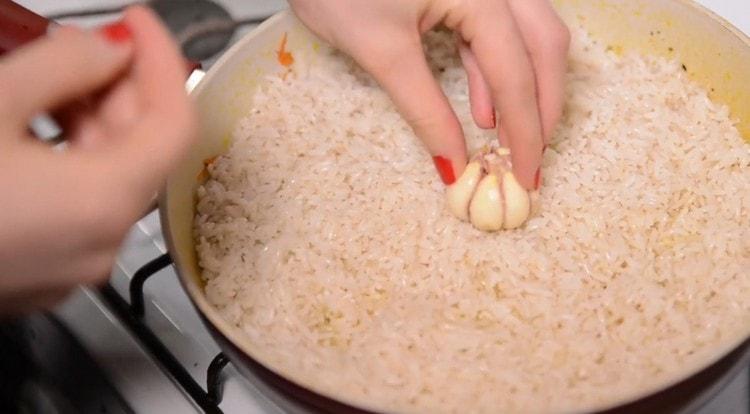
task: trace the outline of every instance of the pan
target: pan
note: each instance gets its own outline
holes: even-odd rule
[[[291,411],[360,412],[379,412],[374,401],[355,401],[317,389],[315,385],[295,382],[293,373],[281,371],[268,362],[262,353],[235,328],[224,320],[206,299],[195,250],[192,228],[195,211],[195,193],[205,161],[225,152],[230,145],[233,128],[247,113],[254,92],[265,76],[276,73],[283,74],[288,63],[279,58],[283,38],[285,50],[313,65],[321,43],[288,10],[274,16],[234,45],[212,68],[193,92],[201,119],[201,139],[185,162],[170,178],[160,200],[160,217],[169,248],[182,284],[213,336],[238,369],[279,403]],[[714,14],[693,2],[680,0],[632,0],[628,1],[576,0],[559,0],[554,2],[559,13],[570,24],[580,23],[595,37],[619,52],[634,51],[681,60],[691,78],[711,92],[711,99],[728,105],[742,135],[747,139],[750,135],[750,45],[748,37]],[[731,344],[714,352],[711,358],[695,366],[684,367],[668,381],[634,395],[622,395],[595,409],[605,412],[692,412],[702,405],[750,362],[750,326],[744,326]]]
[[[201,119],[201,139],[185,162],[170,178],[160,200],[160,214],[165,236],[181,282],[210,331],[240,372],[258,384],[278,402],[293,411],[310,410],[332,412],[379,412],[374,401],[355,401],[317,389],[315,385],[295,382],[293,373],[277,369],[235,328],[226,322],[206,299],[195,250],[192,227],[195,210],[195,193],[205,161],[225,152],[231,143],[231,134],[236,123],[246,115],[254,92],[265,76],[286,71],[289,62],[279,59],[283,40],[285,50],[315,65],[320,43],[288,10],[273,17],[235,44],[213,67],[193,92]],[[633,51],[679,59],[692,79],[711,92],[711,99],[728,105],[743,137],[750,138],[750,39],[727,22],[693,2],[680,0],[625,1],[577,0],[559,0],[554,2],[559,13],[570,24],[582,23],[593,36],[609,45],[618,52]],[[668,381],[634,395],[622,395],[595,409],[605,412],[690,412],[701,406],[750,361],[750,326],[745,326],[732,343],[714,352],[712,357],[695,366],[684,367]]]

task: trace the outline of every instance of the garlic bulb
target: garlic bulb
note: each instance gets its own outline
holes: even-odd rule
[[[474,155],[459,179],[447,189],[446,195],[448,210],[461,220],[471,222],[473,226],[480,230],[489,232],[504,229],[515,229],[524,224],[530,217],[536,207],[537,191],[527,192],[518,182],[513,174],[509,149],[495,146],[487,146]]]

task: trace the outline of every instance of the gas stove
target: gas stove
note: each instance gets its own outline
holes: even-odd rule
[[[52,312],[36,314],[0,328],[0,371],[5,371],[5,378],[0,378],[0,396],[11,393],[27,412],[54,413],[272,413],[299,412],[299,407],[269,391],[264,384],[241,376],[221,353],[180,286],[166,250],[158,215],[152,212],[133,227],[123,245],[108,285],[100,288],[83,287]],[[698,412],[705,413],[750,414],[750,370],[745,369]],[[52,15],[65,11],[110,8],[117,9],[128,2],[120,0],[21,0],[21,4],[41,14]],[[237,20],[261,19],[285,7],[283,0],[219,0],[220,4]],[[750,34],[750,4],[745,0],[705,0],[699,1],[723,16]],[[117,14],[107,14],[103,16],[64,19],[82,25],[93,25],[112,18]],[[241,25],[231,39],[236,39],[256,25],[252,23]],[[190,8],[191,0],[181,0],[182,8]],[[214,57],[203,60],[204,67],[210,67]]]

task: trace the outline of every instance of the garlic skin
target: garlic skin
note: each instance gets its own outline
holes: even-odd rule
[[[471,162],[466,167],[464,172],[458,180],[448,188],[446,196],[449,210],[457,217],[464,221],[469,221],[469,206],[475,190],[482,176],[482,168],[480,162]]]
[[[504,224],[504,229],[514,229],[519,227],[526,222],[531,212],[530,203],[530,198],[527,192],[518,182],[512,172],[507,172],[503,174],[502,189],[505,198],[505,210],[506,212]]]
[[[484,148],[474,155],[459,179],[446,190],[446,199],[448,210],[459,219],[470,222],[476,228],[483,231],[492,232],[504,229],[509,230],[519,228],[531,217],[538,212],[538,191],[527,192],[513,175],[509,149],[493,145]]]
[[[469,214],[472,225],[478,229],[484,231],[496,231],[502,229],[504,212],[498,177],[493,174],[489,174],[480,181],[477,187],[469,207]]]

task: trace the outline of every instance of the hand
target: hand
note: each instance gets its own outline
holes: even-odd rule
[[[391,97],[398,109],[433,156],[444,181],[449,184],[463,172],[467,159],[466,148],[460,124],[442,91],[430,71],[422,51],[421,34],[441,22],[457,34],[461,58],[468,76],[471,107],[475,123],[482,128],[495,128],[495,111],[498,115],[500,141],[511,148],[515,173],[520,183],[529,190],[538,186],[543,149],[561,115],[564,96],[564,83],[569,35],[567,28],[547,0],[459,0],[453,1],[421,0],[289,0],[292,7],[301,20],[322,38],[350,55],[381,84]]]
[[[170,170],[186,151],[194,136],[193,108],[184,90],[185,73],[182,58],[168,34],[151,12],[141,6],[127,10],[122,22],[94,33],[63,27],[46,37],[0,59],[0,183],[3,211],[0,217],[0,314],[16,313],[51,304],[61,299],[76,285],[102,282],[108,276],[119,245],[129,228],[145,211]],[[59,109],[63,117],[69,146],[65,151],[57,151],[31,137],[26,127],[34,115]]]

